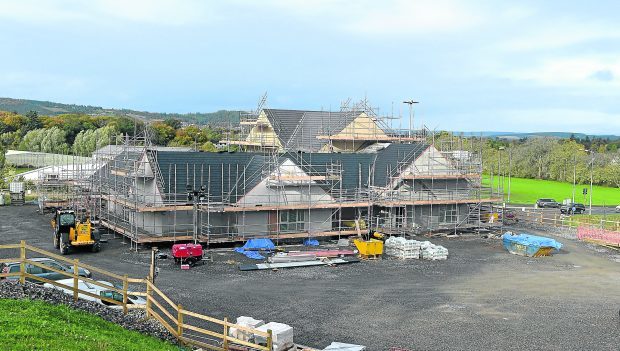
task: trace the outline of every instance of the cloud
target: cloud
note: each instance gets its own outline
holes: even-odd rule
[[[593,89],[613,87],[620,88],[620,83],[614,77],[620,75],[620,58],[614,56],[599,55],[595,56],[582,56],[566,57],[556,56],[544,59],[539,62],[514,68],[504,66],[494,68],[492,75],[517,81],[523,81],[532,82],[544,86],[574,88],[590,89],[590,92],[597,91]]]
[[[16,1],[8,0],[0,0],[0,18],[16,21],[36,23],[55,23],[65,21],[83,21],[93,23],[104,23],[111,20],[116,20],[140,23],[149,23],[163,25],[179,25],[203,22],[216,19],[215,11],[211,10],[214,6],[200,0],[133,0],[129,1],[119,0],[93,0],[85,1],[69,0],[47,1],[25,0]]]
[[[350,22],[344,25],[345,28],[355,33],[378,35],[387,34],[395,35],[451,32],[471,28],[483,22],[482,14],[474,8],[473,4],[468,7],[464,2],[448,0],[436,0],[434,1],[394,1],[389,3],[379,2],[373,2],[364,7],[364,12],[354,13],[350,17]]]
[[[594,79],[607,82],[610,81],[614,80],[614,74],[608,69],[604,69],[606,70],[600,70],[591,75],[591,78]]]
[[[468,2],[457,0],[418,0],[414,1],[398,0],[375,1],[369,0],[322,0],[314,1],[292,0],[267,0],[256,3],[262,8],[269,8],[273,11],[280,13],[282,17],[293,16],[298,19],[305,20],[319,27],[328,27],[354,34],[376,36],[391,35],[396,36],[416,34],[444,33],[473,27],[483,22],[483,11],[473,2]],[[240,1],[246,5],[252,5],[252,2]]]

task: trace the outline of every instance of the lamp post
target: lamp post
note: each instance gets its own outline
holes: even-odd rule
[[[590,185],[589,204],[589,215],[592,215],[592,202],[593,182],[593,174],[594,158],[595,158],[594,154],[592,150],[590,150],[591,159],[590,166],[591,164],[590,173]]]
[[[508,188],[508,195],[507,202],[510,203],[511,191],[511,179],[512,161],[512,148],[509,148],[509,161]]]
[[[573,164],[574,168],[573,177],[573,181],[572,198],[572,203],[575,203],[575,198],[576,180],[576,156],[574,153],[573,158]]]
[[[502,194],[502,199],[503,197],[503,179],[501,171],[501,159],[502,151],[506,149],[505,148],[504,146],[500,146],[498,149],[498,174],[498,184],[497,191],[499,196],[501,190]],[[500,187],[501,184],[501,189]]]
[[[196,245],[198,241],[198,236],[200,228],[199,227],[198,210],[199,206],[205,198],[207,194],[205,186],[203,185],[198,189],[194,189],[189,183],[186,187],[188,199],[189,202],[190,200],[193,204],[193,241]]]
[[[412,135],[413,126],[414,128],[413,121],[414,116],[413,113],[413,104],[418,104],[419,102],[412,99],[408,100],[402,102],[409,105],[409,130],[408,135],[410,139]]]

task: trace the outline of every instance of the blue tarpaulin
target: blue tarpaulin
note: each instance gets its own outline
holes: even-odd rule
[[[275,250],[275,245],[270,239],[264,238],[256,238],[254,239],[249,239],[245,244],[243,247],[244,250],[255,250],[253,251],[263,250],[270,251]]]
[[[509,252],[526,256],[533,256],[542,248],[554,248],[556,252],[560,250],[562,246],[562,244],[555,240],[550,238],[532,235],[523,233],[515,235],[509,231],[502,236],[503,241],[503,245]]]
[[[246,251],[242,253],[247,257],[251,259],[260,260],[266,258],[256,251]]]
[[[234,249],[234,251],[243,254],[247,257],[251,259],[261,260],[265,258],[258,251],[262,250],[265,251],[271,251],[275,250],[275,246],[273,242],[269,239],[261,238],[255,239],[250,239],[245,243],[243,247],[239,247]]]
[[[319,246],[319,243],[317,239],[314,239],[308,238],[304,240],[303,245],[306,246]]]

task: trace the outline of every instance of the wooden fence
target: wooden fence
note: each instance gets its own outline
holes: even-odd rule
[[[559,213],[559,211],[552,211],[543,209],[523,208],[510,208],[510,211],[515,214],[516,219],[527,223],[557,227],[572,228],[577,228],[583,226],[604,229],[612,231],[620,232],[620,220],[607,220],[603,217],[592,217],[585,215],[566,215]]]
[[[577,215],[570,216],[547,210],[535,209],[513,209],[518,221],[544,227],[552,227],[576,230],[576,237],[580,240],[592,242],[601,245],[616,248],[620,247],[620,221],[612,220],[607,220],[601,217],[593,217]]]
[[[212,350],[254,350],[269,351],[273,350],[272,333],[270,329],[266,332],[232,323],[227,318],[219,319],[184,309],[182,305],[175,303],[153,283],[152,271],[146,279],[130,278],[126,275],[119,275],[81,262],[77,259],[70,259],[27,244],[24,240],[17,244],[0,245],[0,250],[19,250],[19,257],[7,258],[0,254],[0,263],[19,263],[19,271],[13,272],[0,273],[0,279],[18,279],[23,284],[27,281],[38,283],[48,283],[52,285],[72,292],[74,302],[81,297],[87,296],[115,306],[119,306],[126,314],[130,308],[145,309],[148,318],[154,318],[166,328],[182,344]],[[32,267],[36,267],[65,276],[68,279],[73,278],[73,286],[64,284],[33,274],[28,270]],[[99,295],[80,289],[79,285],[80,281],[95,285],[121,295],[123,299],[115,299]],[[30,253],[35,253],[39,257],[50,258],[72,268],[70,272],[51,267],[28,257]],[[86,269],[103,277],[107,280],[114,280],[121,283],[113,286],[103,283],[94,279],[79,275],[80,268]],[[262,340],[261,344],[240,339],[229,335],[230,328],[234,328],[244,334]],[[147,300],[145,305],[133,304],[128,301],[130,295],[143,297]]]

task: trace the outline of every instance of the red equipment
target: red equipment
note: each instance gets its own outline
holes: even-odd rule
[[[176,263],[187,263],[192,265],[199,261],[203,259],[203,250],[201,244],[194,244],[188,243],[186,244],[174,244],[172,247],[172,255],[174,258]]]

